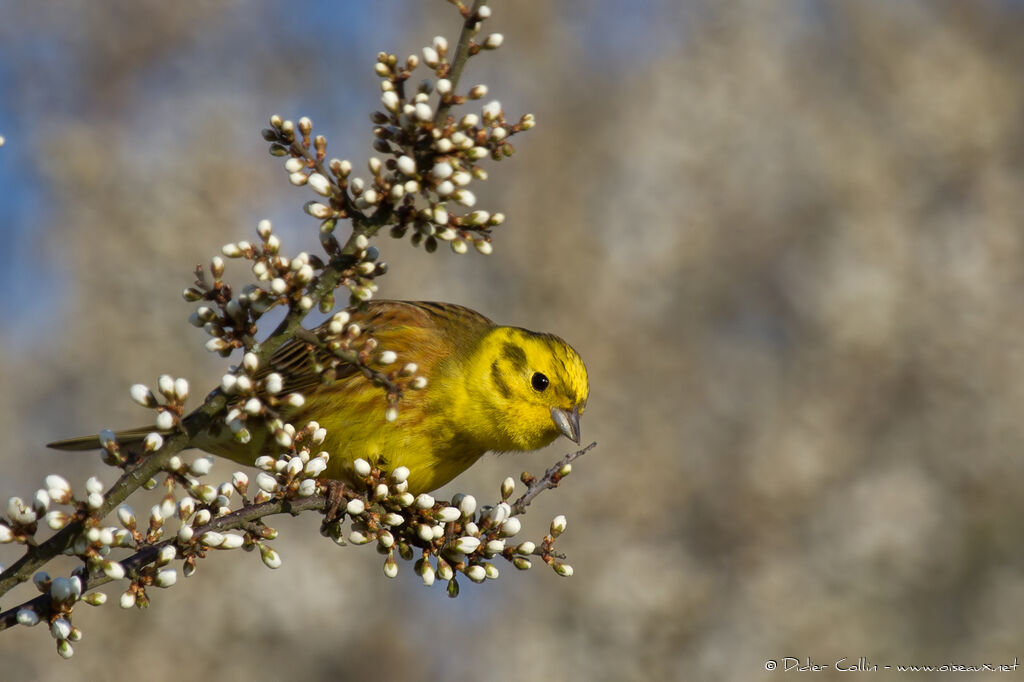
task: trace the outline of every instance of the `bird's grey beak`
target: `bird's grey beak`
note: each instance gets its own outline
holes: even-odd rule
[[[554,422],[560,432],[574,442],[578,444],[580,441],[579,407],[575,406],[570,410],[562,408],[551,408],[551,415]]]

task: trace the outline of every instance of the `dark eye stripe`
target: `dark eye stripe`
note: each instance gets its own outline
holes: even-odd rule
[[[502,356],[510,362],[515,372],[520,372],[526,367],[527,359],[525,351],[520,347],[512,343],[505,343],[502,348]]]
[[[491,375],[496,390],[505,398],[510,398],[511,394],[511,389],[502,377],[498,362],[497,360],[491,363]]]

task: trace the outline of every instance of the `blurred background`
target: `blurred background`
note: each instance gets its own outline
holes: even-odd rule
[[[0,632],[3,678],[20,680],[179,679],[184,667],[201,679],[768,680],[782,676],[787,657],[829,666],[814,679],[836,678],[835,661],[884,665],[1024,663],[1024,550],[1020,535],[1024,464],[1024,3],[1007,0],[715,2],[495,1],[489,30],[505,34],[505,47],[470,61],[463,85],[486,82],[512,118],[533,111],[539,126],[515,141],[519,152],[476,187],[480,207],[507,213],[491,256],[427,253],[386,237],[377,243],[392,267],[379,296],[444,300],[468,305],[499,321],[557,333],[575,345],[588,364],[593,387],[582,435],[598,442],[561,489],[541,496],[524,519],[524,537],[540,538],[558,512],[570,520],[559,542],[576,571],[569,581],[540,566],[523,574],[501,563],[502,578],[449,600],[442,585],[424,588],[407,563],[391,582],[372,548],[338,547],[320,537],[315,516],[278,520],[283,567],[269,572],[254,554],[216,554],[171,590],[153,592],[149,611],[121,611],[116,604],[74,611],[84,636],[70,661],[59,660],[43,628]],[[458,19],[446,1],[134,1],[0,2],[0,236],[5,254],[0,272],[0,497],[32,494],[47,473],[62,472],[81,490],[86,476],[115,477],[95,456],[47,451],[48,440],[147,421],[126,390],[166,372],[190,378],[197,403],[229,364],[206,352],[179,293],[224,242],[254,238],[257,220],[270,217],[290,253],[317,249],[316,222],[300,211],[311,192],[293,187],[258,135],[270,115],[310,116],[335,155],[364,167],[379,90],[372,68],[377,52],[415,53],[436,34],[456,38]],[[493,499],[504,476],[542,470],[571,448],[564,440],[539,453],[486,458],[447,488]],[[11,564],[19,553],[0,546],[0,563]]]

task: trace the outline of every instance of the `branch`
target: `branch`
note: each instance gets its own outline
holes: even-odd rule
[[[479,10],[486,5],[486,0],[475,0],[471,9],[467,10],[459,3],[460,8],[465,19],[457,44],[456,49],[446,75],[447,79],[452,83],[452,91],[456,91],[463,70],[468,60],[473,37],[478,33],[481,19]],[[452,105],[453,100],[443,98],[434,118],[434,126],[440,126],[444,124]]]
[[[326,502],[325,495],[315,495],[309,497],[292,500],[281,499],[246,506],[230,514],[213,519],[210,523],[195,528],[193,532],[195,538],[201,538],[208,532],[223,532],[245,528],[254,521],[267,517],[283,513],[294,514],[312,510],[323,510]],[[19,624],[18,613],[27,609],[34,612],[43,619],[51,612],[53,600],[52,594],[48,592],[0,613],[0,631]],[[147,545],[133,555],[118,562],[129,576],[137,575],[142,568],[156,561],[163,547],[180,544],[180,540],[175,538]],[[91,576],[87,575],[81,578],[81,593],[115,581],[115,579],[105,575]]]
[[[583,448],[574,452],[566,454],[561,460],[546,470],[545,474],[538,480],[524,472],[523,481],[528,487],[527,491],[511,505],[512,513],[516,515],[525,513],[526,508],[539,494],[545,490],[558,487],[561,480],[571,472],[571,463],[597,446],[596,441]]]
[[[331,482],[319,482],[300,473],[281,473],[269,481],[260,481],[262,497],[269,495],[269,488],[280,496],[260,502],[246,499],[243,507],[199,525],[189,525],[184,517],[181,526],[190,530],[163,541],[142,543],[135,553],[117,562],[132,581],[127,593],[132,595],[131,606],[148,586],[160,585],[150,564],[164,565],[176,557],[194,568],[196,560],[224,543],[223,534],[233,530],[244,530],[245,546],[259,545],[264,562],[273,569],[281,564],[278,555],[261,544],[263,539],[272,539],[277,533],[261,524],[263,518],[285,513],[294,515],[307,511],[328,511],[332,506],[341,511],[339,518],[327,519],[325,529],[340,544],[345,544],[340,528],[346,513],[353,523],[348,538],[354,545],[376,542],[388,556],[384,573],[393,578],[397,573],[393,550],[397,546],[403,559],[414,559],[413,546],[422,554],[415,570],[429,586],[437,576],[449,581],[449,595],[458,594],[455,572],[461,572],[477,583],[498,573],[486,560],[500,555],[521,570],[530,568],[529,556],[538,556],[562,575],[572,575],[571,567],[557,560],[565,557],[553,550],[554,540],[564,529],[564,517],[552,521],[552,532],[538,544],[529,541],[506,547],[505,542],[522,528],[518,518],[542,491],[557,487],[571,469],[570,463],[596,446],[595,442],[582,449],[566,455],[539,479],[523,474],[530,482],[527,491],[511,505],[504,501],[478,509],[474,497],[457,493],[450,504],[424,494],[414,497],[406,491],[405,478],[408,472],[396,471],[389,478],[360,459],[355,466],[367,472],[361,480],[363,492]],[[27,614],[35,614],[32,623],[69,615],[74,604],[84,593],[119,579],[108,575],[90,575],[84,572],[78,575],[80,586],[75,597],[58,601],[51,590],[0,613],[0,631],[22,623]],[[515,486],[509,478],[502,486],[502,500],[509,498]],[[300,497],[305,482],[318,484],[319,491]],[[161,555],[169,546],[175,551],[161,560]],[[317,475],[322,467],[307,468],[303,470]],[[286,453],[279,461],[292,461],[293,453]],[[273,463],[265,464],[265,472],[278,469]],[[433,558],[437,568],[425,560]],[[444,532],[433,531],[434,525]]]

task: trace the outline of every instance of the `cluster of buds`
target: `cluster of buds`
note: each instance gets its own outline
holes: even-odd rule
[[[285,378],[278,372],[262,368],[257,353],[248,350],[243,356],[241,366],[234,366],[221,378],[220,389],[230,399],[224,421],[236,439],[242,443],[249,443],[252,437],[250,426],[253,420],[258,420],[273,436],[280,447],[290,447],[295,435],[294,428],[283,421],[282,411],[298,409],[306,402],[301,393],[286,391]]]
[[[521,520],[512,513],[513,505],[508,502],[515,488],[514,479],[508,478],[501,484],[501,501],[494,505],[480,507],[473,495],[457,494],[449,501],[440,501],[425,493],[414,495],[408,491],[409,469],[400,466],[390,473],[382,472],[360,458],[354,464],[355,489],[345,489],[345,506],[337,518],[324,529],[339,544],[376,544],[377,550],[386,557],[383,568],[386,577],[395,578],[398,572],[397,557],[410,561],[415,560],[414,569],[428,587],[438,579],[446,582],[449,596],[456,597],[459,591],[457,572],[478,583],[498,578],[499,570],[492,560],[501,557],[522,571],[532,567],[531,557],[537,556],[562,576],[572,576],[572,566],[562,562],[554,549],[555,538],[565,529],[565,517],[559,516],[552,521],[550,532],[540,543],[513,540],[521,531]],[[341,529],[346,515],[352,523],[347,535]]]
[[[323,235],[329,235],[340,218],[368,224],[372,216],[376,229],[387,224],[394,238],[412,234],[412,242],[433,251],[441,240],[448,242],[455,253],[465,253],[471,243],[483,254],[491,253],[491,229],[504,221],[504,215],[474,208],[477,200],[469,185],[475,180],[487,180],[487,172],[479,163],[488,158],[499,160],[515,153],[509,138],[534,126],[535,120],[530,113],[511,123],[498,100],[487,101],[479,111],[456,116],[450,113],[453,108],[486,97],[489,89],[481,83],[459,93],[454,58],[450,60],[448,40],[437,35],[422,51],[401,61],[393,54],[379,52],[375,72],[381,79],[381,110],[373,113],[375,150],[383,156],[368,159],[366,178],[353,173],[353,165],[349,160],[327,159],[325,137],[312,134],[312,122],[306,117],[296,123],[274,115],[263,134],[272,155],[286,157],[285,169],[292,184],[310,187],[320,198],[306,203],[305,212],[323,221]],[[496,50],[503,42],[502,34],[492,33],[479,42],[470,39],[463,61],[485,50]],[[432,73],[409,93],[408,81],[421,65]],[[473,36],[490,13],[485,5],[469,23]],[[329,254],[332,236],[323,237]]]
[[[6,516],[0,516],[0,544],[18,543],[23,544],[34,544],[34,538],[41,522],[53,530],[60,530],[72,519],[76,511],[85,511],[99,508],[103,502],[103,484],[95,477],[91,477],[86,485],[86,494],[81,498],[76,499],[67,480],[61,476],[53,474],[46,477],[45,486],[37,490],[32,499],[27,502],[20,497],[11,497],[8,501]],[[56,508],[60,506],[71,507],[71,512]]]
[[[377,340],[364,332],[358,323],[352,320],[348,311],[340,311],[313,332],[309,340],[316,343],[310,349],[311,354],[314,347],[326,351],[318,356],[314,354],[316,370],[327,377],[333,375],[340,366],[356,367],[372,382],[386,391],[389,405],[385,414],[386,421],[393,422],[398,418],[398,404],[403,393],[408,390],[421,390],[427,386],[427,377],[418,374],[418,364],[410,362],[399,363],[399,356],[393,351],[379,349]]]
[[[73,654],[73,643],[81,639],[82,631],[71,623],[71,612],[75,603],[80,600],[93,605],[97,605],[105,601],[105,594],[93,592],[82,597],[83,585],[81,575],[77,573],[67,577],[51,577],[48,573],[41,571],[33,575],[33,583],[42,594],[49,596],[50,609],[45,618],[52,636],[56,641],[58,655],[69,659]],[[30,627],[38,624],[44,620],[36,610],[24,606],[17,613],[17,620],[19,624]]]
[[[256,228],[260,241],[255,244],[244,240],[222,246],[222,254],[229,258],[242,258],[252,262],[252,271],[258,282],[244,287],[238,296],[233,296],[231,286],[223,281],[225,262],[221,256],[214,256],[208,269],[214,280],[210,282],[201,266],[195,270],[196,278],[194,285],[184,290],[183,297],[190,302],[203,301],[189,318],[190,323],[205,330],[211,337],[206,345],[207,349],[225,357],[237,348],[250,347],[255,343],[256,321],[268,310],[278,304],[284,304],[306,312],[314,306],[314,297],[309,295],[325,265],[319,257],[303,252],[290,259],[280,253],[280,240],[273,232],[270,220],[261,220]]]
[[[313,454],[323,444],[327,431],[314,421],[310,421],[303,429],[296,431],[290,424],[286,424],[287,431],[296,434],[285,450],[276,457],[265,455],[256,459],[255,464],[260,470],[255,479],[257,490],[253,502],[259,504],[278,498],[288,500],[310,497],[318,492],[318,479],[325,470],[330,456],[328,452],[321,450]]]

